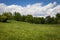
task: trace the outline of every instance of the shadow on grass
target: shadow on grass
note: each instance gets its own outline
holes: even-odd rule
[[[6,21],[8,22],[1,22],[4,23],[12,23],[10,22]]]

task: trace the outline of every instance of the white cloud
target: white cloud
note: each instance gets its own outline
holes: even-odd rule
[[[28,6],[23,7],[19,5],[11,5],[7,6],[6,4],[2,3],[0,3],[0,13],[7,12],[12,12],[12,13],[16,11],[17,12],[19,12],[23,15],[32,14],[34,16],[40,16],[38,17],[43,16],[44,17],[48,15],[54,16],[56,13],[60,13],[60,5],[56,5],[58,4],[55,2],[54,3],[50,3],[46,5],[42,6],[43,4],[42,3],[38,3],[30,5],[26,5]]]

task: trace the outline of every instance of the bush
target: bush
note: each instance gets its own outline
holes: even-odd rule
[[[0,18],[0,22],[7,22],[7,18],[8,20],[7,16],[5,16],[1,15]]]

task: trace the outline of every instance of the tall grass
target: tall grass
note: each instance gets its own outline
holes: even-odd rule
[[[1,23],[0,21],[0,40],[60,40],[60,25],[58,24],[32,24],[24,22],[10,21],[9,22],[11,23]]]

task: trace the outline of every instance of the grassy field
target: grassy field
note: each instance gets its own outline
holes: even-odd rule
[[[9,22],[11,23],[1,23],[0,21],[0,40],[60,40],[60,25],[58,24],[31,24],[24,22],[10,21]]]

